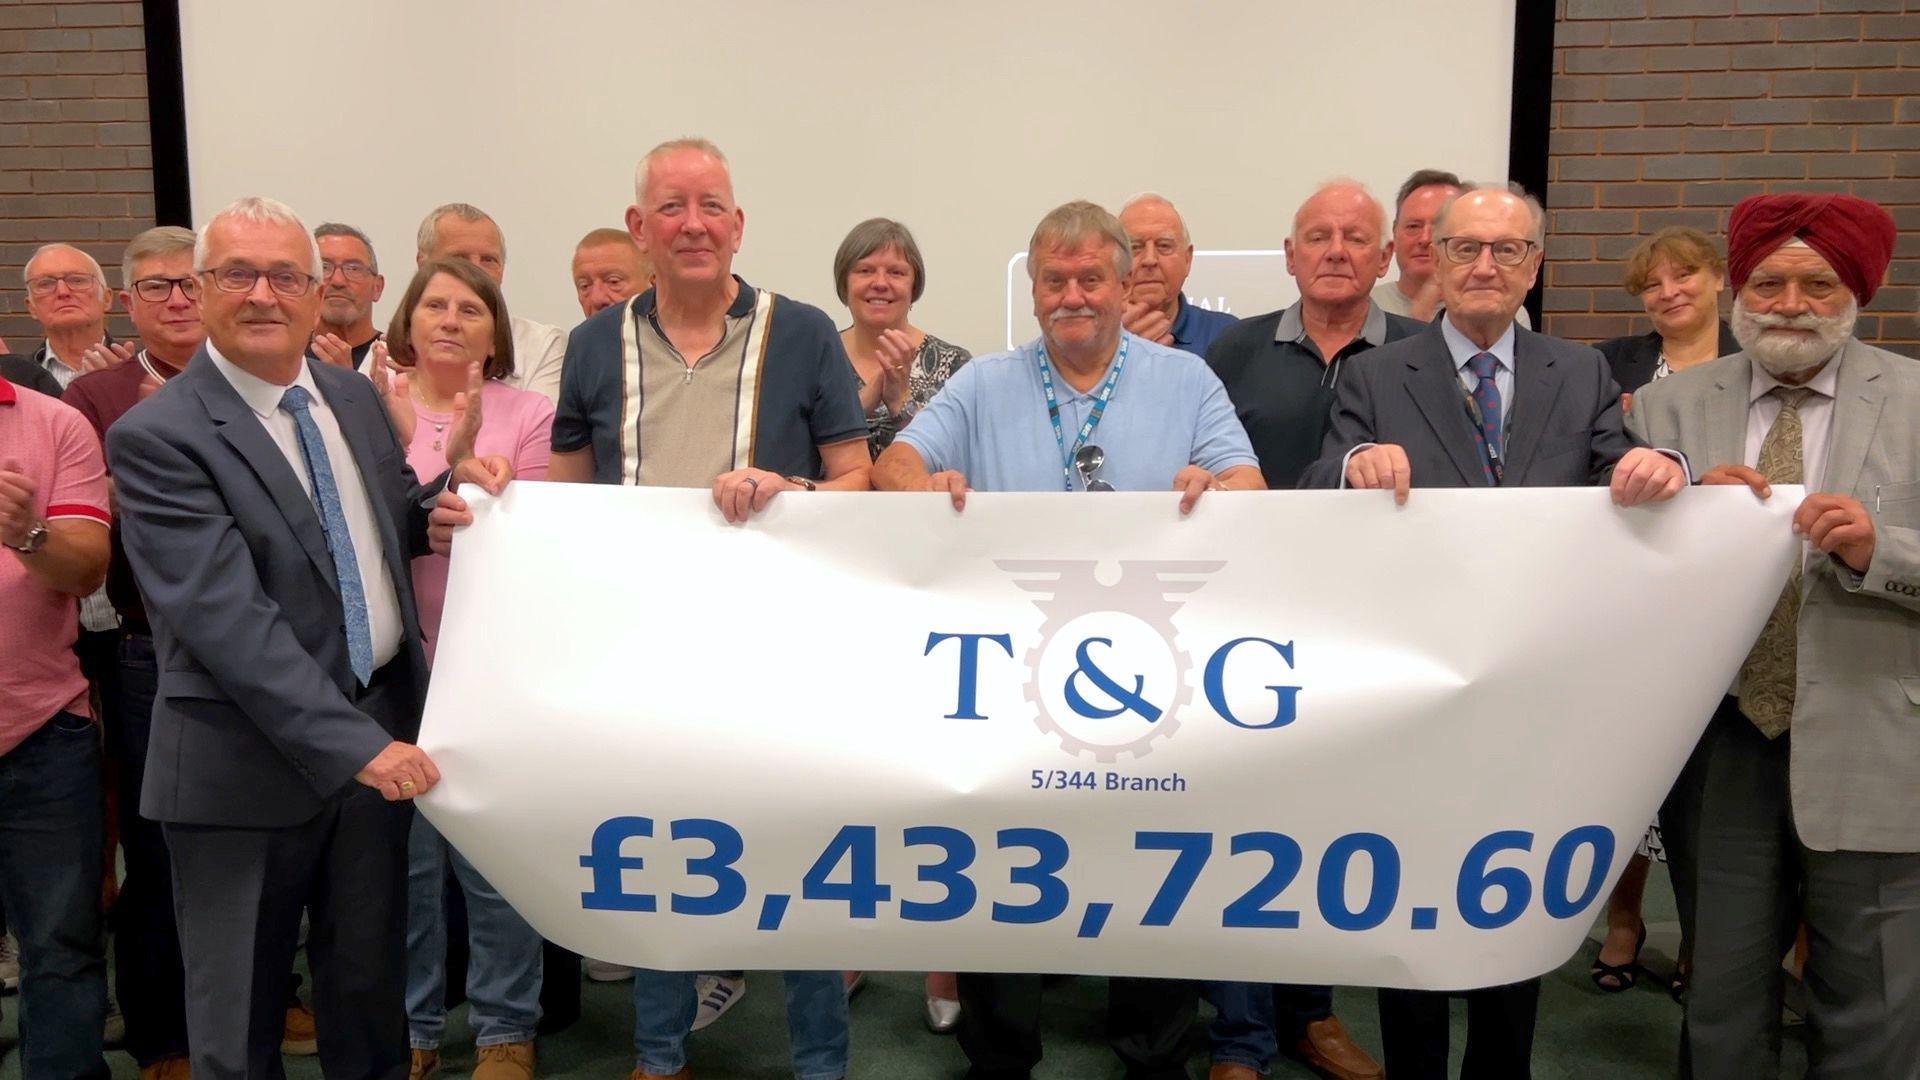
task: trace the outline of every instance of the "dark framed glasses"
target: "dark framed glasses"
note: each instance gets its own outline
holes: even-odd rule
[[[374,271],[368,264],[355,260],[336,262],[329,260],[322,260],[322,281],[330,281],[338,271],[349,282],[355,284],[363,283],[373,276]]]
[[[1086,491],[1091,492],[1112,492],[1116,490],[1112,484],[1095,476],[1105,463],[1104,451],[1099,446],[1090,444],[1082,447],[1074,454],[1073,463]]]
[[[150,277],[137,280],[133,285],[133,291],[143,301],[158,303],[168,301],[176,287],[187,300],[197,300],[201,294],[201,285],[196,277]]]

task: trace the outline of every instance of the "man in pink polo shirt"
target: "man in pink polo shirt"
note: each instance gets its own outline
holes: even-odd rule
[[[100,445],[79,413],[59,401],[0,379],[0,545],[0,675],[0,896],[22,948],[22,1073],[24,1077],[107,1077],[101,1045],[106,1006],[100,908],[103,836],[100,739],[89,715],[88,686],[73,649],[78,632],[78,601],[102,585],[109,559],[107,487]]]

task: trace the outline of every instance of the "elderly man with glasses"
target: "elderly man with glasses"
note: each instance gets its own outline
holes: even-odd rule
[[[1147,340],[1122,328],[1132,269],[1129,235],[1113,215],[1091,203],[1073,201],[1045,215],[1031,238],[1028,264],[1040,337],[1014,350],[977,358],[958,371],[876,462],[873,477],[876,489],[947,491],[959,510],[968,491],[1176,491],[1184,513],[1208,490],[1265,488],[1256,459],[1219,379],[1194,355]],[[964,973],[958,977],[962,1004],[959,1038],[977,1080],[1025,1079],[1040,1059],[1041,976]],[[1198,985],[1190,980],[1111,979],[1108,1030],[1113,1048],[1135,1080],[1186,1077],[1187,1036],[1197,1011]]]
[[[1504,184],[1470,187],[1439,210],[1435,226],[1443,316],[1417,335],[1380,346],[1352,360],[1341,382],[1321,458],[1306,470],[1304,486],[1391,489],[1403,503],[1411,487],[1609,486],[1615,502],[1625,507],[1670,498],[1689,481],[1681,457],[1642,446],[1624,431],[1620,391],[1596,349],[1520,329],[1513,319],[1540,270],[1544,212],[1536,200]],[[1467,991],[1468,1033],[1462,1076],[1527,1076],[1541,980]],[[1379,999],[1386,1074],[1399,1080],[1436,1080],[1447,1075],[1450,1003],[1446,992],[1382,988]]]
[[[111,295],[103,270],[93,256],[69,244],[53,243],[39,247],[27,261],[24,272],[28,311],[41,327],[45,336],[41,347],[32,354],[31,361],[51,374],[63,389],[90,368],[87,355],[111,343],[106,330],[106,310]]]

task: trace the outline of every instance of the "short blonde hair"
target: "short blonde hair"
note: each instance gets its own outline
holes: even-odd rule
[[[160,226],[140,232],[124,249],[121,262],[123,288],[132,289],[136,279],[136,264],[148,259],[183,252],[191,253],[195,246],[195,236],[191,230],[177,226]]]
[[[652,164],[658,159],[671,153],[690,150],[699,152],[717,161],[727,172],[730,182],[731,172],[729,160],[715,143],[703,137],[695,136],[684,136],[659,143],[645,154],[635,169],[635,202],[645,207],[645,192]]]
[[[1629,253],[1625,265],[1623,285],[1628,294],[1638,296],[1651,284],[1654,268],[1663,261],[1680,270],[1707,269],[1725,279],[1726,263],[1711,238],[1699,230],[1684,226],[1669,226],[1644,239]]]
[[[1123,277],[1130,272],[1132,260],[1130,237],[1115,216],[1097,204],[1084,200],[1076,200],[1058,206],[1041,219],[1030,239],[1027,268],[1030,279],[1035,274],[1038,253],[1042,247],[1076,246],[1093,239],[1103,239],[1115,249],[1114,262],[1116,274]]]

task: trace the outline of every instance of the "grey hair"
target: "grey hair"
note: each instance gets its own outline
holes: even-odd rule
[[[504,260],[507,251],[504,233],[495,219],[477,207],[463,202],[455,202],[441,205],[428,213],[421,223],[416,235],[417,253],[422,258],[431,257],[438,242],[437,225],[442,218],[450,215],[469,223],[485,222],[493,225],[501,240],[501,253]]]
[[[293,209],[281,201],[261,196],[248,196],[236,200],[214,214],[198,231],[194,250],[194,265],[197,272],[206,271],[210,231],[217,224],[229,219],[252,223],[288,225],[298,229],[307,238],[311,259],[310,272],[317,280],[321,274],[321,259],[317,243]]]
[[[374,274],[380,273],[374,247],[369,237],[360,229],[348,224],[333,222],[325,222],[314,228],[313,233],[316,240],[329,237],[344,237],[356,240],[364,246],[369,256],[369,266]]]
[[[140,232],[125,248],[121,260],[123,288],[131,289],[136,279],[135,265],[143,260],[183,252],[192,252],[195,246],[195,236],[191,230],[176,226],[160,226]]]
[[[652,165],[658,159],[672,153],[682,151],[697,151],[717,161],[731,175],[730,163],[724,153],[711,140],[698,136],[684,136],[662,142],[647,152],[636,166],[634,179],[636,202],[644,208],[646,187]]]
[[[103,297],[110,291],[103,269],[93,256],[74,245],[62,242],[53,242],[39,246],[27,260],[22,271],[23,287],[32,276],[31,271],[32,265],[41,255],[56,249],[66,249],[79,254],[88,264],[94,277],[99,283],[100,290]]]
[[[1450,171],[1430,168],[1423,168],[1412,173],[1400,187],[1396,195],[1394,205],[1394,220],[1397,221],[1402,208],[1408,197],[1421,188],[1438,185],[1459,189],[1466,186],[1458,175]]]
[[[1469,183],[1440,207],[1434,219],[1436,235],[1440,232],[1440,227],[1447,219],[1454,205],[1462,198],[1475,193],[1484,192],[1503,193],[1517,198],[1526,206],[1531,218],[1530,238],[1537,247],[1543,247],[1546,221],[1545,211],[1541,202],[1518,183],[1510,182]]]
[[[1336,177],[1320,183],[1296,211],[1293,219],[1292,232],[1297,233],[1300,227],[1301,215],[1308,203],[1328,192],[1338,190],[1350,190],[1358,192],[1373,207],[1378,220],[1380,248],[1384,249],[1392,240],[1391,226],[1387,210],[1362,182],[1350,177]]]
[[[913,270],[914,279],[910,294],[911,300],[917,302],[924,293],[926,277],[924,261],[914,238],[905,225],[891,219],[875,217],[862,222],[852,229],[839,246],[833,261],[833,274],[837,295],[843,304],[848,302],[847,281],[855,263],[887,247],[894,247]]]
[[[1042,218],[1030,239],[1027,269],[1030,278],[1034,277],[1038,252],[1042,246],[1076,246],[1092,239],[1103,239],[1115,249],[1114,263],[1117,274],[1123,277],[1130,272],[1132,265],[1130,238],[1116,217],[1100,206],[1089,201],[1075,200],[1057,207]]]
[[[1136,205],[1156,204],[1163,205],[1173,212],[1179,224],[1181,245],[1192,246],[1191,236],[1183,215],[1170,199],[1156,192],[1146,191],[1132,195],[1124,201],[1117,216],[1122,216]]]

